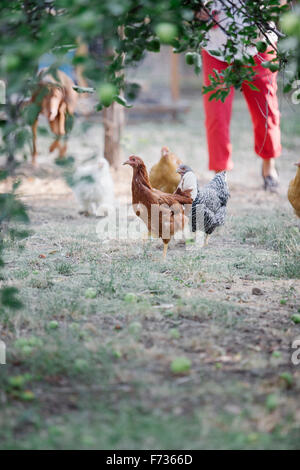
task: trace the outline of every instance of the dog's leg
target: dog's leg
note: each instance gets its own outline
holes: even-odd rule
[[[67,106],[65,102],[62,102],[59,109],[58,120],[58,128],[59,134],[60,136],[64,136],[66,134],[65,127],[66,116]],[[65,157],[67,149],[67,145],[66,141],[60,141],[59,146],[59,158],[61,159]]]
[[[65,102],[62,102],[62,103],[59,109],[59,135],[65,135],[65,124],[66,116],[67,106]]]
[[[59,158],[61,159],[65,157],[67,150],[67,142],[65,141],[61,142],[60,140],[59,145]]]
[[[58,117],[56,117],[53,121],[49,121],[50,127],[53,133],[56,137],[54,141],[50,146],[49,148],[49,152],[53,152],[55,149],[60,148],[59,135],[59,128]]]
[[[49,150],[50,153],[54,151],[57,148],[61,149],[60,148],[60,144],[59,139],[57,139],[50,145]]]

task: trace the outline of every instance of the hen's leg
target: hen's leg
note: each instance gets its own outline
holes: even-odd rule
[[[206,232],[208,232],[212,233],[215,228],[220,226],[224,224],[226,215],[226,208],[227,207],[223,206],[215,213],[214,213],[207,208],[205,209],[204,216],[204,228],[206,233],[205,234],[204,245],[205,247],[208,243],[208,239],[210,235]]]
[[[207,246],[208,245],[208,241],[210,236],[209,234],[205,234],[204,238],[204,242],[203,246]]]
[[[147,231],[149,232],[143,232],[142,236],[142,240],[146,242],[147,241],[151,240],[152,236],[151,231]]]
[[[169,240],[168,242],[165,242],[164,240],[163,244],[164,242],[163,253],[163,259],[166,259],[167,252]]]

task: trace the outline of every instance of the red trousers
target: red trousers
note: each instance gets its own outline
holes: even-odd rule
[[[251,115],[254,131],[255,151],[261,158],[266,159],[274,158],[279,156],[281,152],[280,131],[280,115],[277,96],[277,83],[276,79],[277,73],[273,73],[268,69],[262,67],[261,62],[268,60],[273,56],[266,53],[261,53],[253,57],[256,64],[253,69],[256,73],[253,83],[260,91],[253,90],[244,82],[242,89],[244,95]],[[212,92],[203,95],[206,120],[205,120],[209,158],[209,169],[214,171],[229,170],[233,168],[233,163],[231,158],[230,125],[234,92],[234,88],[232,88],[224,103],[215,100],[209,101],[208,98]],[[213,69],[217,69],[220,72],[228,67],[227,63],[219,60],[212,56],[204,50],[202,51],[203,69],[204,76],[203,82],[206,87],[210,84],[209,76],[214,74]]]

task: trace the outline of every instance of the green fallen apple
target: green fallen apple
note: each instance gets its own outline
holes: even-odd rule
[[[267,410],[271,412],[275,410],[278,407],[279,403],[278,396],[275,394],[269,394],[266,399],[265,405],[266,405]]]
[[[122,353],[118,350],[114,350],[116,349],[112,350],[112,355],[116,358],[120,358],[122,357]]]
[[[80,359],[76,359],[74,363],[74,367],[77,372],[81,372],[88,369],[89,365],[87,360],[78,358]]]
[[[281,356],[281,352],[279,351],[273,351],[272,356],[272,357],[276,358],[280,358]]]
[[[33,392],[29,390],[27,390],[25,391],[20,393],[20,398],[25,401],[31,401],[35,399],[35,396]]]
[[[288,388],[292,387],[293,383],[293,377],[291,373],[288,372],[284,372],[280,374],[280,379],[285,383]]]
[[[188,358],[184,357],[179,357],[175,359],[172,362],[170,367],[173,374],[185,374],[189,372],[191,367],[191,362]]]
[[[34,349],[32,346],[28,345],[24,345],[21,349],[22,354],[26,355],[27,356],[31,355]]]
[[[97,294],[97,291],[93,288],[88,288],[87,290],[86,288],[85,294],[85,298],[89,298],[91,299],[96,298]]]
[[[57,321],[53,320],[51,321],[50,321],[48,325],[49,329],[53,329],[51,330],[57,329],[59,325]]]
[[[10,377],[9,376],[8,382],[10,386],[14,388],[21,389],[26,383],[32,379],[32,376],[29,374],[23,374],[25,375],[21,375]]]
[[[171,331],[169,332],[171,337],[175,339],[179,339],[180,338],[180,334],[177,328],[173,328],[169,330]]]
[[[139,333],[142,329],[142,327],[141,323],[137,322],[132,322],[129,326],[129,331],[130,333],[135,335]]]
[[[16,340],[14,344],[16,348],[18,348],[22,349],[26,346],[35,347],[40,347],[43,345],[43,341],[40,338],[32,336],[33,337],[25,338],[20,338]]]
[[[137,295],[134,293],[129,293],[131,292],[127,293],[126,294],[124,298],[125,301],[129,303],[133,303],[137,302]]]
[[[299,324],[300,322],[300,314],[295,314],[293,315],[292,315],[291,319],[295,324]]]

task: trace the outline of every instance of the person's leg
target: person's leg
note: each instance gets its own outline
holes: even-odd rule
[[[255,152],[263,159],[262,168],[262,174],[264,178],[269,177],[274,180],[275,186],[278,177],[275,166],[275,160],[281,153],[280,130],[280,115],[277,96],[277,73],[273,73],[268,69],[262,67],[261,63],[271,59],[272,55],[265,53],[254,57],[256,65],[253,69],[256,73],[253,83],[260,91],[259,92],[251,89],[246,82],[243,85],[243,90],[251,115],[254,128],[255,148]]]
[[[203,95],[204,108],[205,112],[205,121],[209,159],[209,169],[216,171],[229,170],[233,168],[233,164],[231,158],[231,151],[232,147],[230,141],[230,124],[232,109],[232,104],[234,93],[233,88],[223,104],[220,100],[215,100],[209,101],[209,97],[213,92]],[[217,59],[203,50],[202,52],[203,74],[203,82],[205,86],[210,85],[209,75],[214,75],[213,69],[221,71],[228,67],[228,64]]]

